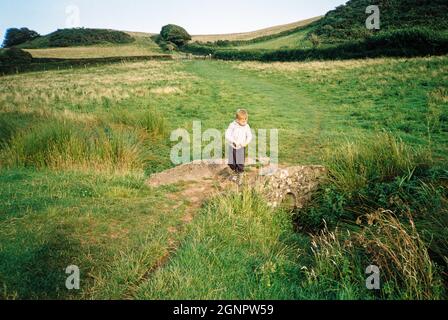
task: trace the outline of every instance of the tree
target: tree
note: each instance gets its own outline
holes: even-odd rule
[[[8,48],[14,46],[19,45],[28,41],[30,41],[38,37],[40,37],[40,35],[36,32],[27,28],[20,28],[22,29],[15,28],[11,28],[7,30],[3,44],[3,47]]]
[[[187,42],[191,40],[191,37],[185,29],[179,26],[171,24],[164,26],[161,31],[160,36],[162,40],[168,43],[170,42],[176,45],[177,46],[182,46],[186,44]]]

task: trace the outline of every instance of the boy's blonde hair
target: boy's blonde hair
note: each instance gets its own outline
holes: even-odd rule
[[[247,120],[248,118],[248,114],[247,110],[243,109],[238,109],[236,113],[236,119],[239,120],[244,120],[242,119]]]

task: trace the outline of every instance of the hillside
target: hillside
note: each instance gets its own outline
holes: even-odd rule
[[[39,37],[31,41],[26,42],[18,46],[23,49],[31,49],[57,47],[68,47],[103,44],[128,44],[134,42],[135,40],[132,36],[124,32],[120,31],[103,29],[73,28],[71,29],[60,29],[47,35]]]
[[[443,0],[430,1],[430,0],[351,0],[346,3],[329,12],[323,17],[314,21],[315,22],[301,28],[290,34],[280,35],[271,39],[258,39],[254,39],[251,43],[234,45],[231,49],[243,50],[264,49],[268,50],[283,49],[310,48],[312,44],[309,40],[310,35],[314,33],[320,38],[321,46],[350,41],[364,39],[371,36],[402,29],[406,29],[425,28],[434,31],[444,31],[448,30],[448,23],[445,17],[448,10],[448,2]],[[381,31],[369,31],[365,26],[365,22],[368,15],[365,12],[368,5],[378,5],[380,9]]]
[[[365,12],[368,5],[378,5],[380,9],[381,28],[379,32],[386,32],[399,29],[420,28],[426,28],[435,31],[444,31],[448,30],[448,23],[446,16],[448,9],[448,1],[444,0],[350,0],[344,5],[340,6],[329,12],[320,20],[316,23],[317,27],[315,33],[321,37],[324,42],[336,42],[357,39],[362,39],[371,35],[375,32],[366,29],[365,24],[367,15]]]
[[[320,19],[322,17],[316,17],[304,20],[303,20],[288,24],[275,26],[255,31],[243,33],[226,34],[216,35],[192,35],[192,42],[214,42],[219,40],[224,41],[245,41],[252,40],[257,38],[269,36],[281,33],[290,30],[305,26]]]
[[[252,40],[233,43],[231,46],[226,48],[232,50],[266,50],[289,49],[301,49],[308,48],[312,47],[312,43],[308,38],[308,34],[313,31],[315,28],[314,22],[309,25],[307,25],[293,29],[284,31],[280,33],[269,36],[257,38]]]
[[[188,52],[199,54],[213,54],[215,58],[227,60],[289,61],[346,59],[388,56],[397,56],[406,57],[432,55],[439,55],[448,53],[448,23],[445,18],[448,7],[448,2],[444,0],[431,1],[427,0],[378,0],[374,1],[364,0],[351,0],[326,14],[323,18],[298,28],[271,35],[243,41],[222,41],[203,43],[192,43],[183,49]],[[367,17],[366,8],[375,3],[381,8],[381,30],[368,30],[365,25]]]

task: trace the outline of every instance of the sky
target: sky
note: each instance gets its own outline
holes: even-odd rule
[[[317,16],[322,15],[338,6],[347,2],[347,0],[231,0],[115,0],[0,0],[0,39],[3,39],[7,28],[14,27],[27,27],[44,35],[61,28],[73,27],[104,28],[128,31],[137,31],[158,33],[162,26],[171,23],[180,25],[193,35],[247,32],[269,27],[298,21]]]

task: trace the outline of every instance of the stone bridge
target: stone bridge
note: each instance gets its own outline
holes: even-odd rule
[[[327,172],[325,168],[321,166],[293,166],[279,169],[273,174],[264,177],[264,189],[262,192],[271,207],[283,207],[287,209],[301,209],[310,200],[313,193],[318,187],[321,180],[325,177]]]
[[[296,208],[302,208],[310,199],[312,195],[327,172],[325,168],[321,166],[293,166],[289,167],[283,166],[276,168],[268,164],[269,161],[251,161],[249,158],[248,162],[256,165],[248,166],[243,183],[258,190],[266,199],[269,205],[274,208],[281,207],[292,210]],[[182,165],[166,171],[153,175],[147,182],[148,185],[154,187],[182,182],[190,182],[194,185],[201,187],[197,189],[197,196],[202,199],[212,195],[214,190],[223,191],[227,190],[238,189],[238,185],[228,180],[232,173],[226,164],[226,160],[202,160]]]

